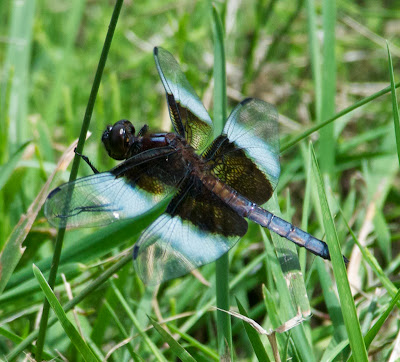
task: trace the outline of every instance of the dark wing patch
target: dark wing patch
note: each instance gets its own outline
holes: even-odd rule
[[[247,232],[247,221],[212,192],[207,189],[199,180],[188,178],[171,201],[166,211],[171,217],[178,216],[183,220],[189,221],[194,225],[208,233],[216,233],[226,237],[237,236],[241,237]]]
[[[213,132],[213,125],[210,117],[204,106],[182,71],[179,65],[171,54],[163,48],[158,47],[154,49],[154,57],[159,74],[166,92],[169,109],[170,117],[176,132],[187,140],[192,147],[199,150],[203,149],[207,144],[209,139]]]
[[[129,181],[132,186],[139,187],[147,192],[152,193],[157,195],[165,193],[166,189],[170,187],[176,187],[186,174],[186,166],[182,158],[181,154],[175,151],[163,154],[159,157],[141,162],[137,162],[133,161],[128,167],[125,167],[124,163],[116,167],[109,172],[113,173],[116,177],[123,177]],[[159,148],[146,151],[136,156],[139,157],[145,153],[156,153],[162,149]],[[170,148],[164,147],[167,151]],[[131,161],[130,159],[125,162]]]
[[[179,191],[172,200],[165,213],[146,229],[135,246],[134,255],[135,267],[141,279],[148,284],[155,284],[184,275],[196,268],[216,260],[234,246],[241,236],[247,232],[247,221],[239,215],[203,186],[200,182],[196,182],[188,178],[184,182]]]
[[[207,149],[203,154],[203,158],[208,161],[211,173],[254,203],[263,204],[271,197],[279,178],[280,172],[279,155],[278,118],[277,112],[273,106],[263,101],[255,99],[246,99],[234,109],[228,119],[223,132]]]
[[[249,158],[244,150],[239,148],[233,143],[229,142],[226,136],[220,136],[212,143],[210,147],[204,155],[206,158],[211,152],[213,156],[208,163],[211,169],[211,173],[219,179],[256,204],[263,204],[273,195],[273,189],[271,183],[264,173],[259,169],[253,160]],[[217,149],[212,152],[212,150],[217,145]],[[223,143],[219,141],[224,140]]]

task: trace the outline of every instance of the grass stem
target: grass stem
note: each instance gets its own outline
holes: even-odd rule
[[[77,147],[77,152],[82,154],[87,131],[88,131],[94,107],[95,102],[103,72],[118,19],[123,2],[123,0],[117,0],[114,9],[98,65],[89,98],[84,117]],[[65,232],[65,227],[59,229],[57,236],[48,283],[52,290],[54,287],[58,269]],[[43,305],[43,310],[39,328],[39,333],[37,342],[36,359],[41,362],[43,348],[47,329],[49,312],[50,306],[46,298]],[[69,181],[75,180],[77,176],[80,159],[77,155],[75,155],[70,176]]]

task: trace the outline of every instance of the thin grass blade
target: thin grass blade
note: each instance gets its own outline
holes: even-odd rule
[[[111,285],[114,292],[116,296],[119,301],[121,306],[132,322],[134,327],[136,328],[139,334],[142,338],[144,342],[152,352],[156,360],[161,361],[166,361],[166,360],[158,348],[143,330],[137,318],[129,306],[129,305],[117,287],[116,287],[114,281],[110,280]]]
[[[128,263],[131,262],[132,258],[131,254],[129,253],[122,258],[116,263],[104,272],[97,278],[92,282],[81,292],[76,296],[68,302],[67,302],[63,308],[66,313],[74,307],[83,300],[101,285],[107,281],[112,275],[122,268]],[[20,353],[32,343],[37,339],[39,332],[36,328],[35,330],[25,337],[26,338],[7,355],[7,360],[10,361],[15,360]],[[48,321],[48,326],[55,324],[58,320],[55,316]]]
[[[354,358],[359,361],[368,361],[367,352],[365,346],[363,337],[361,333],[361,328],[359,323],[353,298],[351,292],[341,251],[339,242],[331,213],[330,212],[321,175],[315,154],[312,148],[312,155],[313,159],[312,166],[323,216],[323,221],[328,245],[332,262],[333,270],[338,289],[342,312],[349,338],[350,344]]]
[[[322,88],[321,113],[317,115],[318,122],[331,117],[335,114],[336,79],[335,43],[336,0],[323,0],[322,5],[323,31],[323,65],[321,70],[322,74]],[[319,151],[323,173],[332,174],[335,160],[335,149],[334,128],[332,123],[324,127],[321,131],[320,147]]]
[[[302,140],[329,124],[357,109],[370,102],[387,93],[391,91],[391,86],[388,86],[380,91],[359,101],[348,107],[339,112],[334,116],[314,126],[303,132],[292,140],[281,146],[281,154],[285,153],[287,150]],[[395,88],[400,87],[400,82],[395,84]]]
[[[161,336],[164,342],[168,343],[168,344],[176,356],[181,360],[185,362],[191,362],[196,360],[176,341],[164,328],[162,328],[160,324],[156,322],[153,318],[149,317],[150,320],[152,324],[157,331]]]
[[[100,361],[96,357],[73,325],[69,320],[66,314],[40,270],[33,264],[33,272],[51,307],[55,313],[61,325],[71,341],[85,360],[86,361]]]
[[[226,119],[226,79],[225,60],[224,37],[224,28],[218,11],[214,4],[212,4],[212,21],[214,48],[214,132],[219,135],[223,129],[223,125]],[[229,298],[229,263],[228,252],[216,261],[216,285],[217,307],[225,310],[229,310],[230,303]],[[233,358],[231,322],[229,316],[217,310],[218,349],[221,357],[230,355],[231,360]]]
[[[397,153],[399,161],[399,165],[400,163],[400,123],[398,107],[396,92],[396,86],[394,78],[393,64],[391,55],[388,42],[386,42],[388,55],[388,63],[390,79],[391,87],[390,85],[392,102],[393,114],[393,118],[394,126],[396,141],[397,149]]]
[[[24,151],[31,141],[27,141],[20,146],[6,163],[0,166],[0,191],[1,191],[3,187],[9,179],[9,178],[15,169],[19,160],[20,160],[22,156]]]
[[[254,351],[259,361],[270,361],[270,359],[266,351],[259,335],[254,328],[253,328],[247,323],[243,321],[243,324],[245,328],[246,332]],[[244,315],[244,316],[248,317],[248,315],[246,311],[238,299],[236,297],[236,301],[239,309],[240,314]]]

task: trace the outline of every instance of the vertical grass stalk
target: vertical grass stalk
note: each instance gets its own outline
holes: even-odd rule
[[[338,237],[332,216],[329,208],[324,185],[318,164],[316,155],[311,147],[312,157],[312,167],[314,179],[317,186],[318,197],[322,212],[323,217],[323,221],[326,237],[326,241],[328,245],[331,258],[334,276],[337,284],[337,288],[340,301],[341,310],[345,324],[352,354],[356,361],[368,361],[366,349],[360,326],[354,301],[351,292],[348,278],[340,248]]]
[[[321,87],[322,95],[320,114],[317,114],[318,122],[333,116],[335,112],[336,78],[335,43],[336,4],[334,0],[323,0],[322,7],[323,31],[324,37],[322,53],[323,55],[323,66],[321,70],[322,76],[322,83]],[[323,173],[332,174],[334,169],[335,157],[334,125],[331,124],[321,129],[320,148],[321,168]]]
[[[218,134],[223,130],[223,124],[226,119],[226,76],[225,63],[224,40],[224,32],[221,19],[216,8],[212,6],[213,24],[214,48],[214,117],[215,133]],[[216,261],[216,303],[218,308],[225,310],[229,310],[229,262],[228,253]],[[232,334],[230,316],[224,312],[218,311],[217,312],[218,346],[220,357],[224,358],[230,355],[231,360],[233,355],[232,346]]]
[[[110,47],[123,2],[123,0],[117,0],[115,5],[102,51],[99,61],[88,102],[83,121],[77,147],[77,152],[82,153],[86,135],[89,128],[90,122],[94,107],[95,102],[103,72]],[[59,229],[56,241],[48,283],[53,290],[55,282],[60,259],[63,241],[65,233],[65,227]],[[43,307],[43,311],[39,329],[39,333],[37,343],[37,349],[36,360],[40,361],[43,349],[47,329],[47,325],[50,306],[46,298]],[[75,180],[77,176],[80,161],[80,157],[75,155],[70,176],[69,181]]]
[[[317,116],[321,114],[321,90],[322,86],[321,73],[321,65],[320,53],[318,44],[317,31],[317,24],[316,17],[315,0],[307,0],[306,2],[307,16],[309,47],[311,66],[315,92],[315,112]]]
[[[400,166],[400,127],[399,114],[397,102],[396,89],[396,83],[395,85],[393,66],[392,59],[388,43],[386,43],[387,47],[388,57],[388,63],[390,79],[391,87],[391,95],[392,101],[393,117],[395,134],[396,140],[397,152],[399,163]]]

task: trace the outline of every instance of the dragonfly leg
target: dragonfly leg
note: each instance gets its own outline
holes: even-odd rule
[[[81,157],[89,166],[95,174],[101,173],[96,169],[96,168],[90,161],[88,157],[84,155],[77,152],[75,147],[74,151],[75,153],[75,154]]]

